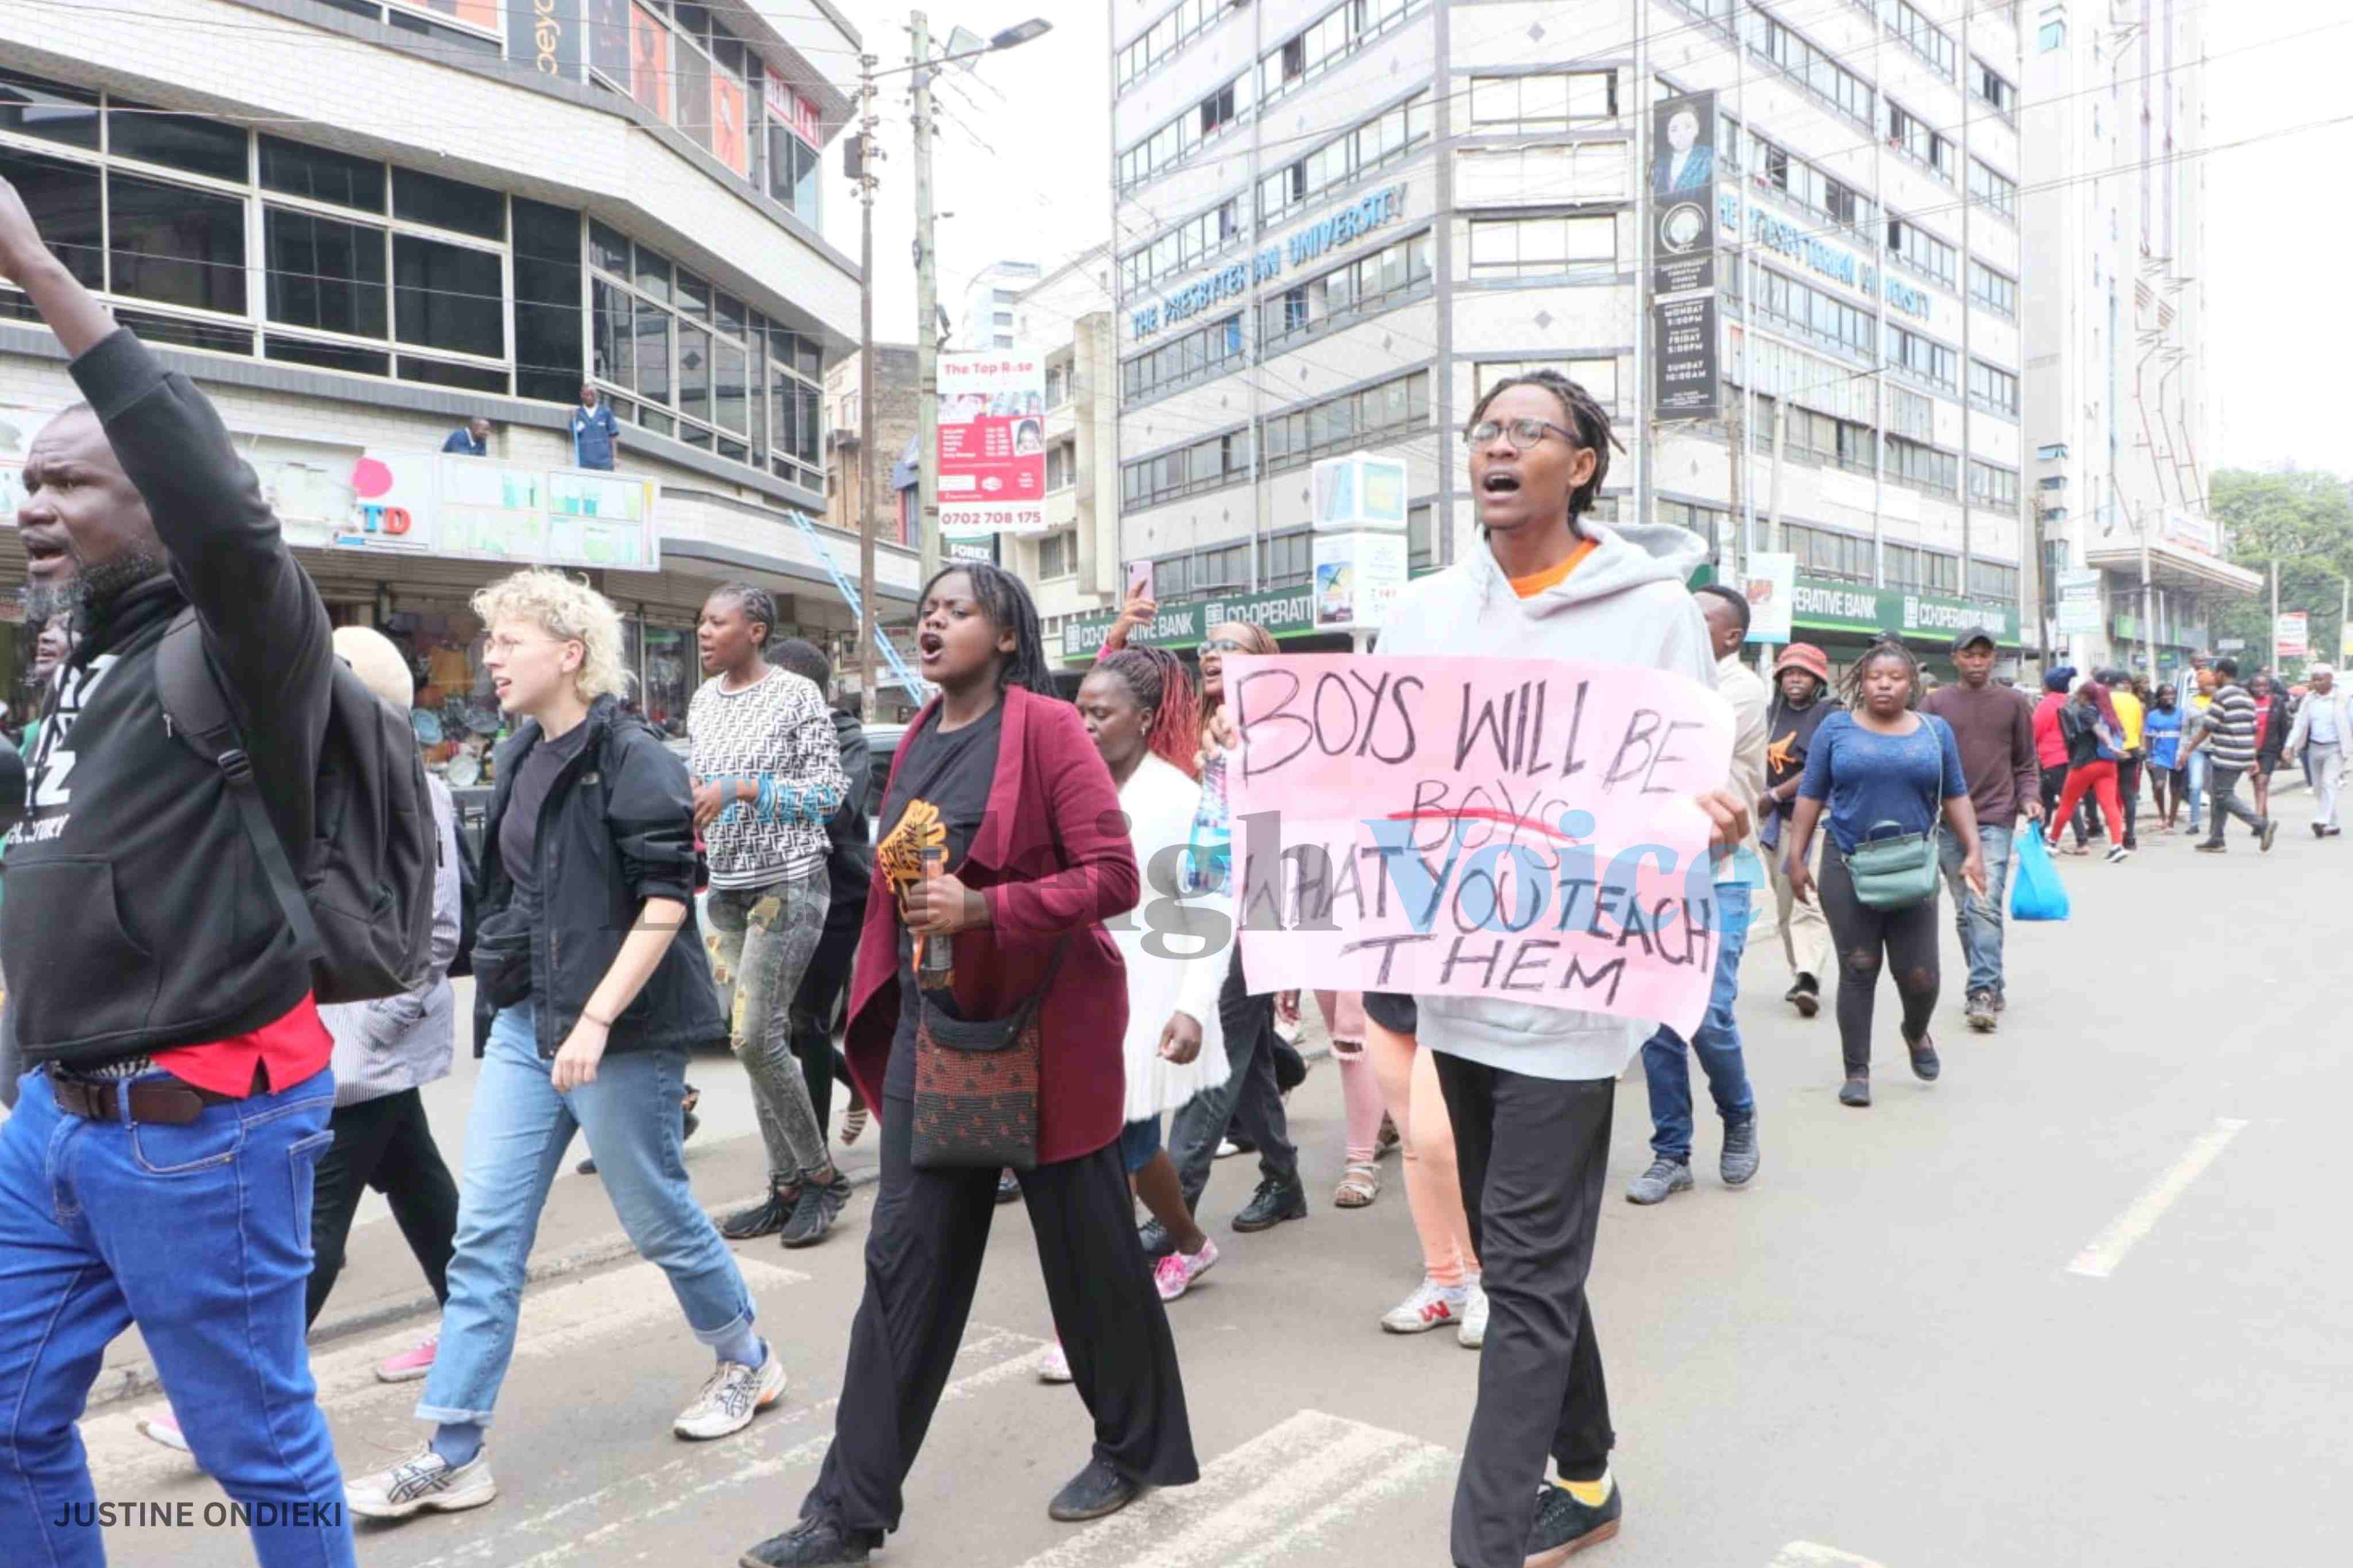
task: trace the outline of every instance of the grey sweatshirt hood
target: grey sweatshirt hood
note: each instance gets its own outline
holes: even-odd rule
[[[1649,583],[1683,584],[1706,559],[1706,542],[1697,533],[1673,525],[1637,524],[1613,527],[1587,521],[1579,526],[1597,542],[1594,550],[1567,578],[1530,598],[1517,601],[1524,614],[1541,619]],[[1517,599],[1513,587],[1482,539],[1467,554],[1464,562],[1483,598]]]

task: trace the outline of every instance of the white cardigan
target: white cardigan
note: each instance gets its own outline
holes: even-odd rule
[[[1165,952],[1187,953],[1202,948],[1198,938],[1154,934],[1148,911],[1177,898],[1176,857],[1163,857],[1163,850],[1188,843],[1200,787],[1176,767],[1148,752],[1118,795],[1145,886],[1138,910],[1108,923],[1125,964],[1129,994],[1129,1022],[1124,1043],[1125,1117],[1130,1122],[1158,1116],[1225,1082],[1229,1073],[1217,1001],[1232,955],[1230,925],[1215,949],[1196,956],[1156,956],[1145,948],[1147,937]],[[1167,1020],[1179,1010],[1199,1022],[1204,1042],[1194,1062],[1180,1066],[1161,1058],[1158,1048]],[[1230,913],[1232,896],[1221,893],[1187,899],[1188,908],[1214,904]],[[1155,876],[1155,856],[1163,858]]]

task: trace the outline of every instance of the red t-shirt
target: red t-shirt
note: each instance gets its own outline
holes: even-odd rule
[[[296,1006],[278,1019],[249,1033],[218,1041],[154,1052],[155,1066],[193,1086],[236,1099],[253,1094],[258,1068],[267,1092],[276,1092],[300,1083],[325,1068],[332,1058],[332,1038],[321,1017],[313,995],[307,994]]]

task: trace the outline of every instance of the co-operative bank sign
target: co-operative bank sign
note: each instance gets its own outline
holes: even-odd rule
[[[1160,303],[1141,308],[1132,314],[1133,335],[1140,340],[1224,300],[1240,296],[1257,283],[1280,275],[1287,266],[1301,266],[1395,220],[1403,213],[1406,187],[1400,184],[1343,206],[1289,237],[1285,243],[1265,247],[1250,258],[1229,265],[1166,297]]]

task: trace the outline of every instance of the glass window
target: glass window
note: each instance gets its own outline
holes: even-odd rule
[[[491,357],[502,357],[506,353],[501,261],[496,254],[406,235],[394,236],[395,310],[396,336],[400,342]]]
[[[98,95],[13,72],[0,71],[0,129],[95,152],[100,147]]]
[[[747,390],[748,361],[746,350],[721,338],[713,343],[715,421],[723,427],[740,434],[748,432]]]
[[[106,287],[100,174],[93,166],[26,153],[0,146],[0,174],[16,186],[42,237],[75,279],[95,290]]]
[[[247,313],[245,205],[243,200],[111,172],[108,177],[109,235],[111,288],[115,292],[164,302],[240,315]]]
[[[253,353],[253,333],[248,329],[118,308],[113,313],[117,321],[147,342],[247,356]]]
[[[407,381],[501,395],[509,391],[509,378],[506,371],[473,365],[436,361],[405,353],[399,357],[397,378]]]
[[[679,344],[679,393],[677,406],[682,415],[707,420],[711,416],[711,337],[706,330],[681,323]]]
[[[392,371],[390,352],[355,345],[307,341],[270,333],[264,337],[264,357],[270,360],[387,378]]]
[[[242,184],[249,178],[246,132],[241,127],[198,116],[164,113],[111,100],[108,110],[109,150],[113,155],[161,164],[185,172]]]
[[[641,246],[635,247],[635,283],[638,290],[656,300],[666,303],[671,300],[671,268],[667,259]]]
[[[513,198],[516,392],[525,397],[566,404],[575,398],[585,365],[581,307],[581,221],[578,213],[517,197]]]
[[[381,339],[388,334],[385,231],[271,206],[265,213],[269,319],[280,323]]]
[[[393,209],[396,217],[491,239],[503,239],[506,234],[505,198],[501,193],[438,175],[396,166],[393,182]]]
[[[384,212],[385,197],[385,165],[323,149],[312,148],[265,134],[259,137],[259,175],[262,187],[280,193],[375,213]]]
[[[649,402],[667,405],[672,402],[671,337],[674,319],[666,311],[639,302],[636,305],[634,318],[637,378],[633,388]]]
[[[681,268],[676,273],[676,302],[681,315],[689,319],[708,324],[712,319],[711,292],[708,283]]]
[[[591,220],[588,226],[590,260],[596,268],[624,279],[631,277],[629,243],[625,237],[607,225]]]
[[[593,375],[621,386],[635,387],[635,331],[632,321],[633,297],[618,287],[600,279],[592,282],[592,315]],[[649,308],[649,314],[660,313]]]
[[[745,333],[746,316],[742,301],[720,291],[714,295],[714,311],[715,324],[720,331],[733,336],[741,337]]]
[[[675,50],[679,129],[705,149],[712,145],[712,65],[708,57],[694,47],[682,47]]]

